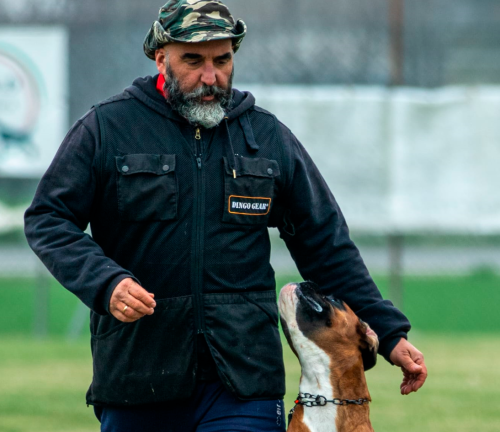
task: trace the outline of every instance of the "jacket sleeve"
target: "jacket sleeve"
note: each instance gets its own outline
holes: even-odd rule
[[[77,122],[67,134],[50,166],[40,182],[32,203],[25,213],[25,232],[29,245],[56,279],[91,309],[97,313],[103,315],[108,313],[109,300],[114,289],[121,280],[129,277],[135,279],[133,275],[106,256],[100,246],[85,231],[88,225],[96,192],[97,159],[99,144],[99,135],[95,112],[91,111],[87,116]]]
[[[285,242],[303,278],[317,283],[325,293],[345,301],[362,320],[367,322],[377,334],[380,342],[379,353],[390,362],[389,355],[401,338],[407,338],[407,333],[411,327],[407,318],[389,300],[384,300],[372,279],[356,247],[350,238],[347,224],[335,199],[317,168],[304,148],[292,133],[282,125],[282,133],[285,151],[285,160],[288,165],[286,183],[280,205],[285,209],[282,223],[278,225],[281,237]]]

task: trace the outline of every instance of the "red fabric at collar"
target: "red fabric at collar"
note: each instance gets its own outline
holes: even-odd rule
[[[157,81],[156,90],[157,88],[158,93],[164,96],[164,92],[163,89],[165,82],[164,76],[161,74],[159,74]]]

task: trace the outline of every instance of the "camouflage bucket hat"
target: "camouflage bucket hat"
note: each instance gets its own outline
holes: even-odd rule
[[[166,44],[173,42],[193,43],[206,41],[226,39],[233,39],[233,50],[237,51],[246,33],[247,27],[242,20],[235,21],[226,6],[218,0],[170,0],[160,9],[158,20],[154,22],[144,41],[144,52],[150,59],[155,60],[155,51]]]

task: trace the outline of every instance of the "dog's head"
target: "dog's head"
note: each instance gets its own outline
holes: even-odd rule
[[[374,331],[365,323],[359,319],[347,304],[330,296],[326,296],[320,293],[317,285],[311,282],[304,282],[299,284],[291,283],[281,289],[279,300],[279,307],[282,326],[287,340],[297,357],[302,358],[299,354],[301,341],[304,337],[311,341],[335,359],[347,359],[361,356],[365,371],[370,369],[376,364],[378,345],[378,338]]]

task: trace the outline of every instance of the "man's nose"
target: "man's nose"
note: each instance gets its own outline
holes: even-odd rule
[[[206,85],[211,86],[215,85],[216,81],[216,72],[214,67],[212,63],[208,63],[204,66],[201,77],[201,82]]]

